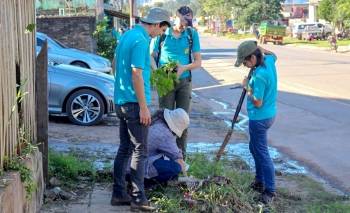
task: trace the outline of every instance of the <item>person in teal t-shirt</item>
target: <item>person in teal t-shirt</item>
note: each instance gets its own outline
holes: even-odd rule
[[[111,205],[131,205],[131,211],[151,211],[155,208],[150,206],[145,195],[144,186],[144,177],[145,163],[148,153],[147,146],[147,142],[149,127],[151,123],[151,116],[148,107],[151,101],[150,90],[150,53],[149,49],[150,37],[152,38],[162,34],[170,25],[170,15],[165,9],[159,8],[151,8],[146,18],[141,18],[141,25],[135,25],[134,29],[127,31],[121,38],[117,46],[112,64],[115,75],[115,80],[114,99],[117,115],[120,121],[119,127],[120,139],[120,145],[114,162],[113,185],[113,191],[111,201]],[[130,176],[132,187],[132,198],[127,194],[125,184],[126,168],[131,155]]]
[[[179,63],[177,69],[177,74],[180,82],[174,84],[174,89],[164,96],[159,98],[159,108],[166,108],[172,110],[176,108],[183,108],[188,114],[190,110],[192,91],[192,81],[191,70],[201,67],[201,57],[199,37],[197,31],[192,28],[193,11],[187,6],[183,6],[176,10],[176,15],[173,26],[168,29],[165,33],[166,36],[164,41],[160,42],[160,36],[152,40],[151,45],[151,61],[152,69],[162,66],[164,63],[168,62],[168,58]],[[177,139],[177,145],[182,150],[184,157],[186,156],[187,140],[187,135],[188,131],[186,128],[181,137]],[[161,49],[158,65],[154,62],[154,56],[158,57],[160,45]],[[192,41],[193,62],[190,58],[190,41]],[[187,28],[189,28],[191,35],[189,40],[189,33]]]
[[[252,153],[255,163],[255,168],[256,172],[254,182],[249,186],[262,194],[257,199],[265,203],[273,201],[276,196],[275,181],[275,173],[274,166],[268,151],[267,131],[272,125],[275,119],[276,109],[277,87],[277,73],[275,63],[277,59],[276,55],[270,51],[266,50],[262,47],[258,47],[256,41],[246,41],[239,45],[237,52],[237,60],[234,66],[239,67],[243,62],[243,65],[254,70],[249,83],[247,78],[244,79],[242,84],[247,92],[247,108],[249,120],[249,134],[250,138],[249,145],[250,152]]]

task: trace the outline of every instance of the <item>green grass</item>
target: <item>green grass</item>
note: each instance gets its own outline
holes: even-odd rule
[[[300,40],[296,38],[285,37],[283,40],[283,44],[293,44],[297,46],[301,46],[302,45],[307,46],[324,47],[329,47],[329,44],[327,40],[316,40],[312,41]],[[346,46],[350,44],[350,40],[348,37],[347,39],[339,40],[337,42],[338,46]]]
[[[49,166],[50,164],[49,172],[50,176],[54,176],[62,181],[72,180],[76,180],[79,175],[93,178],[96,171],[94,164],[95,159],[90,156],[87,156],[80,154],[83,153],[72,149],[69,153],[65,153],[57,152],[51,148],[49,151]]]
[[[246,39],[255,38],[255,36],[251,34],[241,34],[225,33],[220,33],[219,36],[222,37],[226,37],[232,39],[240,40],[241,39]],[[216,34],[214,30],[205,30],[204,33],[213,35],[217,35]]]
[[[198,203],[192,206],[185,202],[183,198],[184,194],[189,192],[188,188],[184,186],[170,185],[166,187],[162,186],[157,186],[146,195],[156,202],[161,209],[160,212],[259,212],[267,211],[277,213],[307,212],[313,213],[350,212],[350,205],[344,202],[348,200],[348,196],[335,195],[325,191],[322,184],[304,175],[284,175],[288,183],[293,183],[291,188],[278,186],[277,189],[277,199],[271,204],[267,206],[256,202],[254,198],[259,195],[248,187],[254,178],[253,173],[247,172],[247,168],[241,160],[230,160],[224,157],[219,163],[214,160],[215,155],[196,153],[188,157],[187,163],[191,165],[188,174],[200,179],[217,176],[223,176],[229,181],[224,184],[216,183],[212,181],[206,184],[191,195]],[[240,169],[245,167],[245,171]]]
[[[252,38],[250,39],[255,39],[255,36],[251,34],[226,34],[226,38],[227,37],[231,39],[235,39],[237,40],[244,39],[248,39]]]

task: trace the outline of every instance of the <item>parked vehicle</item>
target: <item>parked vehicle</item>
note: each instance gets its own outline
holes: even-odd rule
[[[318,40],[322,40],[323,38],[323,36],[321,30],[316,26],[306,26],[304,30],[303,31],[302,36],[302,40],[307,40],[308,38],[308,36],[312,36],[312,38]]]
[[[322,28],[325,27],[325,35],[326,37],[324,38],[328,38],[332,33],[332,28],[328,26],[321,23],[315,22],[315,24],[321,31],[322,33]]]
[[[297,23],[292,26],[292,34],[294,38],[297,38],[302,39],[302,35],[303,31],[305,28],[305,27],[310,26],[316,26],[316,24],[314,23]]]
[[[283,41],[283,38],[286,34],[286,27],[284,26],[277,25],[273,24],[266,22],[268,23],[261,23],[259,30],[260,36],[259,40],[261,45],[261,43],[267,44],[265,43],[269,42],[273,42],[275,44],[277,44],[282,45]]]
[[[51,61],[64,64],[68,64],[98,71],[106,73],[111,73],[111,62],[107,59],[103,57],[90,53],[71,48],[66,46],[57,40],[50,37],[42,33],[38,32],[36,33],[37,39],[37,51],[40,51],[43,42],[46,38],[48,42],[48,56]]]
[[[102,116],[106,114],[111,116],[115,116],[114,93],[114,77],[110,75],[100,72],[74,66],[55,63],[49,61],[48,68],[48,108],[49,114],[59,114],[66,113],[70,121],[75,124],[78,125],[88,126],[97,124],[101,120]]]

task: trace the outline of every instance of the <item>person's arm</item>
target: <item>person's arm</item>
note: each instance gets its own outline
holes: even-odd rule
[[[160,36],[155,37],[157,38],[153,38],[150,44],[150,53],[151,57],[150,61],[151,67],[152,70],[156,70],[158,66],[154,58],[154,56],[157,56],[159,47],[159,42]]]
[[[277,60],[277,56],[272,52],[263,48],[260,46],[259,47],[260,50],[263,54],[270,55],[272,54],[274,57],[276,62]]]
[[[149,126],[151,123],[151,117],[150,112],[147,106],[145,95],[144,86],[144,82],[143,78],[142,73],[143,70],[139,68],[132,68],[132,74],[133,86],[140,108],[140,123],[144,125]]]
[[[178,163],[179,163],[181,167],[182,172],[184,176],[187,176],[187,173],[185,164],[182,158],[179,158],[174,161]]]
[[[244,88],[247,92],[247,94],[249,97],[251,101],[256,108],[260,108],[262,105],[263,101],[262,99],[258,99],[253,96],[253,91],[248,86],[248,81],[247,77],[245,77],[242,83],[242,84]]]
[[[156,70],[157,69],[157,65],[155,60],[154,57],[158,54],[156,52],[152,51],[151,50],[151,55],[150,60],[151,68],[152,70]]]
[[[194,60],[191,64],[185,65],[183,65],[179,64],[177,68],[177,77],[180,77],[183,72],[187,70],[192,70],[200,67],[201,65],[202,60],[201,57],[201,52],[195,52],[197,53],[193,53]]]

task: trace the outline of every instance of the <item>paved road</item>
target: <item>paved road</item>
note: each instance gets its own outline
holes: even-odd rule
[[[268,44],[263,47],[275,52],[278,58],[277,67],[279,78],[278,88],[279,92],[277,105],[278,113],[275,123],[269,133],[270,145],[275,147],[291,158],[308,167],[312,173],[323,178],[336,188],[345,192],[350,190],[350,82],[350,54],[344,53],[343,54],[317,50],[305,49],[295,47],[277,46]],[[248,68],[235,68],[233,65],[236,58],[236,47],[243,41],[236,41],[223,38],[218,38],[207,35],[201,35],[201,41],[203,64],[203,69],[193,70],[194,82],[194,91],[216,111],[231,111],[236,108],[242,89],[233,89],[241,83],[243,78],[248,72]],[[222,105],[212,100],[228,104],[228,109],[223,109]],[[245,103],[242,109],[242,113],[246,114]]]

